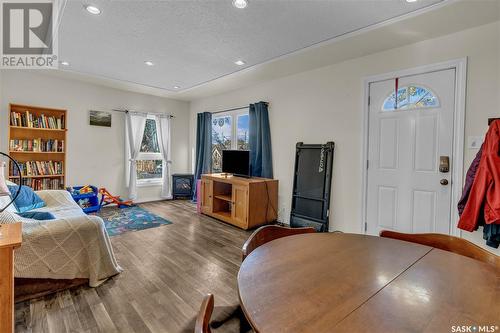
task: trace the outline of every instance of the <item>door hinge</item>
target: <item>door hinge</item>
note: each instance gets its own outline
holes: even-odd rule
[[[371,101],[371,96],[368,96],[368,104],[370,107]]]
[[[366,164],[366,168],[369,169],[369,160],[367,160]]]
[[[367,224],[367,222],[365,222],[364,227],[365,234],[367,231],[367,227],[368,229]]]

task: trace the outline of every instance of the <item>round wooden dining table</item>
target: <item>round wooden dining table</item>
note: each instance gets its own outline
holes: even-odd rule
[[[484,332],[500,332],[500,272],[497,268],[464,256],[422,245],[386,238],[365,235],[334,233],[318,233],[290,236],[272,241],[257,248],[242,263],[238,276],[238,287],[241,306],[247,318],[256,332],[266,333],[289,332],[451,332],[470,327],[471,331]]]

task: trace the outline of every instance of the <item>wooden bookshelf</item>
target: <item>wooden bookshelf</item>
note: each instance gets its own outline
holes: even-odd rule
[[[23,185],[29,185],[33,187],[37,190],[42,189],[65,189],[65,183],[66,151],[67,143],[66,137],[67,131],[67,110],[15,104],[10,104],[8,142],[10,156],[25,166],[27,162],[42,162],[37,164],[30,163],[37,169],[30,168],[31,173],[23,172]],[[9,179],[15,182],[19,177],[13,173],[13,164],[9,165]],[[59,170],[55,170],[55,166],[59,166]],[[58,181],[58,187],[53,183]],[[49,172],[50,168],[55,172]]]

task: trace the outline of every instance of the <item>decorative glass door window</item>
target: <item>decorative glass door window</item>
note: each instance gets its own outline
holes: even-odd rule
[[[439,107],[439,100],[433,92],[426,88],[420,86],[416,86],[410,85],[410,86],[399,88],[398,90],[397,101],[396,99],[395,92],[390,93],[388,97],[385,100],[382,106],[382,111],[392,111],[412,109],[425,108]]]
[[[217,173],[222,171],[222,150],[230,149],[237,150],[249,150],[249,123],[248,108],[237,112],[231,112],[214,115],[212,119],[212,171]]]

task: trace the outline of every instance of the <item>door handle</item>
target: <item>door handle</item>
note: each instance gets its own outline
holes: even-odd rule
[[[441,179],[440,182],[441,185],[445,186],[449,184],[449,181],[446,179]]]

